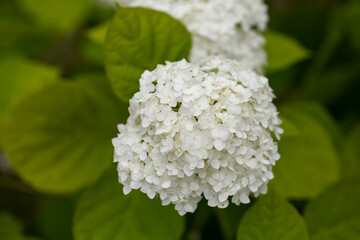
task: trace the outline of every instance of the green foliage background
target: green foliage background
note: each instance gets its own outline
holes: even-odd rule
[[[117,183],[116,167],[112,162],[111,138],[117,134],[116,124],[125,122],[128,116],[128,100],[138,88],[138,80],[144,69],[153,70],[157,64],[187,58],[191,45],[191,36],[180,22],[163,13],[141,8],[112,8],[98,5],[95,0],[2,0],[0,4],[0,239],[98,240],[145,239],[195,239],[267,239],[356,240],[360,238],[360,107],[360,2],[356,0],[268,0],[270,20],[269,29],[265,34],[268,63],[266,74],[277,97],[276,101],[285,132],[279,144],[280,160],[274,168],[275,179],[270,182],[268,194],[252,200],[250,205],[231,205],[225,209],[214,209],[201,202],[195,213],[180,217],[172,206],[163,207],[158,199],[151,200],[145,195],[135,191],[127,196],[123,195],[121,185]]]

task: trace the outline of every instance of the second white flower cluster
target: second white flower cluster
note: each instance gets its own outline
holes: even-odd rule
[[[183,23],[192,35],[192,47],[189,59],[192,62],[196,62],[208,56],[219,55],[236,60],[243,65],[260,72],[266,63],[266,54],[263,48],[265,41],[261,33],[266,27],[268,19],[267,12],[267,7],[262,0],[130,0],[116,0],[121,5],[135,7],[144,7],[166,12]]]

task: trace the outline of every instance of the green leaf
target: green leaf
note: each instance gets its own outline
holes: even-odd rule
[[[31,62],[27,60],[21,59],[8,59],[0,61],[0,124],[3,122],[10,112],[13,107],[21,100],[29,94],[38,90],[51,83],[55,82],[59,74],[57,69],[53,67],[40,63],[35,62]]]
[[[105,61],[107,73],[113,88],[116,93],[123,101],[127,102],[139,88],[139,80],[144,70],[152,70],[159,64],[163,64],[167,61],[176,61],[187,57],[189,53],[191,45],[191,36],[182,24],[165,13],[143,8],[124,8],[120,7],[117,11],[115,16],[110,24],[105,43]]]
[[[118,182],[116,171],[114,165],[114,171],[108,171],[100,181],[93,187],[84,193],[84,195],[80,198],[76,209],[74,221],[74,232],[76,240],[88,240],[92,239],[101,240],[124,240],[157,240],[180,239],[184,229],[184,220],[173,208],[173,206],[162,206],[159,199],[150,200],[145,194],[136,191],[125,197],[122,192],[122,187]]]
[[[268,72],[272,72],[282,70],[287,68],[294,64],[307,58],[310,56],[310,52],[306,49],[299,43],[295,40],[281,33],[276,32],[272,31],[267,31],[264,35],[266,39],[266,44],[265,48],[268,55],[268,65],[266,69]]]
[[[317,102],[307,101],[301,101],[303,102],[294,103],[293,107],[294,105],[299,110],[306,112],[314,118],[322,127],[327,133],[331,135],[330,139],[332,140],[336,147],[339,147],[343,137],[340,129],[336,122],[329,113],[324,107],[324,106]]]
[[[34,19],[38,26],[48,29],[55,30],[62,32],[70,30],[75,29],[80,26],[87,16],[89,4],[88,0],[26,0],[18,0],[20,3],[23,10],[30,16]]]
[[[360,198],[360,178],[355,178],[335,184],[326,190],[320,197],[309,204],[306,209],[305,214],[305,219],[308,226],[309,232],[313,240],[356,240],[360,239],[360,210],[359,206]]]
[[[246,212],[251,206],[251,204],[242,204],[239,206],[233,205],[235,204],[230,204],[229,206],[223,209],[217,208],[215,209],[217,217],[218,217],[222,231],[226,239],[234,239],[236,235],[237,231],[240,221]]]
[[[360,150],[359,146],[360,140],[360,123],[358,123],[344,139],[342,149],[342,156],[341,160],[343,177],[348,178],[357,177],[355,176],[360,176]]]
[[[282,136],[281,137],[282,139],[288,137],[296,137],[301,135],[300,130],[298,126],[298,125],[286,116],[285,115],[281,115],[282,125],[281,123],[281,128],[283,128],[285,130]]]
[[[23,228],[21,225],[20,221],[18,221],[15,217],[10,214],[6,212],[1,212],[0,215],[0,239],[7,240],[38,240],[37,238],[29,237],[27,237],[22,234]]]
[[[283,198],[270,194],[261,197],[248,212],[246,212],[239,226],[237,238],[239,240],[267,240],[271,239],[282,240],[304,240],[308,239],[308,236],[305,223],[294,207]]]
[[[312,198],[317,196],[324,189],[329,185],[337,180],[339,176],[339,160],[334,131],[335,126],[327,112],[318,104],[307,102],[300,102],[290,104],[280,107],[280,118],[284,118],[292,124],[284,124],[284,135],[279,143],[279,152],[281,157],[274,168],[275,179],[270,182],[270,186],[274,187],[276,191],[286,197],[298,199]],[[286,134],[287,130],[293,134]]]
[[[127,113],[126,106],[118,101],[105,79],[91,79],[89,75],[83,80],[79,80],[75,82],[61,82],[49,86],[23,100],[14,110],[5,123],[3,129],[4,149],[8,154],[14,169],[22,178],[38,190],[53,193],[68,193],[76,191],[96,181],[111,164],[113,155],[113,149],[111,145],[111,138],[116,136],[116,124],[126,121]]]

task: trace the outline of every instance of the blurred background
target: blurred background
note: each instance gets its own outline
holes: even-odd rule
[[[331,132],[337,145],[340,157],[340,172],[345,179],[359,176],[360,162],[360,0],[268,0],[270,21],[268,26],[269,30],[282,34],[298,45],[305,54],[294,62],[277,67],[270,68],[265,72],[275,93],[277,106],[294,101],[314,101],[328,112],[336,129]],[[106,77],[102,53],[102,45],[107,23],[114,13],[111,1],[65,0],[58,1],[42,0],[0,0],[0,111],[0,124],[11,109],[3,106],[10,93],[1,90],[5,85],[4,81],[12,81],[20,95],[39,88],[30,83],[36,78],[44,78],[44,83],[50,78],[60,78],[64,81],[70,81],[80,75],[88,74]],[[48,194],[37,191],[19,178],[8,162],[6,153],[2,151],[0,141],[0,212],[4,212],[15,222],[13,226],[21,225],[26,234],[52,240],[72,239],[72,223],[76,200],[79,194]],[[220,239],[224,236],[221,224],[215,214],[208,216],[206,211],[204,217],[187,216],[188,232],[194,231],[204,239]],[[281,58],[284,50],[280,44],[276,46],[276,41],[272,41],[271,46],[266,46],[272,58]],[[301,213],[309,199],[306,197],[294,197],[289,193],[290,199]],[[246,208],[233,210],[240,215]],[[229,213],[219,213],[221,219]],[[23,83],[17,79],[26,79]],[[231,239],[231,233],[226,236]],[[200,205],[200,209],[207,206]]]

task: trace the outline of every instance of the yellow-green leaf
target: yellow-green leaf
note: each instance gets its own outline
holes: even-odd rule
[[[40,63],[32,62],[28,60],[22,59],[8,59],[0,61],[0,124],[2,123],[10,112],[13,107],[29,94],[34,92],[38,90],[51,83],[55,82],[59,74],[57,68]]]
[[[101,45],[104,43],[106,36],[107,31],[109,27],[109,23],[107,22],[106,22],[87,30],[86,35],[90,40],[97,44]]]
[[[126,121],[127,115],[126,105],[122,104],[112,92],[106,80],[102,78],[93,78],[89,77],[73,82],[60,82],[53,84],[26,98],[18,104],[4,124],[2,131],[4,150],[8,154],[12,166],[21,178],[38,190],[53,193],[68,193],[76,191],[96,181],[111,164],[113,155],[113,148],[111,144],[111,138],[116,136],[116,124]]]
[[[280,107],[280,118],[284,118],[292,124],[284,124],[284,135],[279,143],[279,152],[281,157],[274,168],[275,179],[270,182],[270,185],[275,188],[278,193],[285,197],[301,199],[313,198],[322,192],[325,188],[339,179],[340,168],[339,163],[339,154],[334,132],[334,127],[330,116],[320,105],[309,102],[300,102],[296,103],[291,103],[284,106]],[[287,130],[293,134],[286,134]]]
[[[299,42],[284,34],[272,31],[267,31],[264,35],[266,39],[266,44],[265,48],[268,56],[268,65],[266,69],[268,72],[272,72],[282,70],[287,68],[294,64],[307,58],[310,56],[310,52],[299,43]]]

